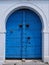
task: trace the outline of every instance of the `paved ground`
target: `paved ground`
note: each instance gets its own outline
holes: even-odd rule
[[[14,62],[9,62],[5,64],[2,65],[49,65],[48,63],[45,63],[41,61],[37,60],[33,60],[29,62],[23,62],[25,61],[21,62],[23,61],[19,62],[15,62],[13,63]]]

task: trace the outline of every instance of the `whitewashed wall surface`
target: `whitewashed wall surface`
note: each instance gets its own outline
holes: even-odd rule
[[[5,42],[6,37],[5,39],[6,33],[6,19],[9,13],[14,9],[19,7],[24,6],[36,9],[41,15],[43,19],[44,28],[43,32],[44,36],[43,40],[44,38],[43,42],[42,51],[42,60],[45,62],[49,62],[49,0],[0,0],[0,64],[4,63],[5,61],[5,44],[6,40]]]

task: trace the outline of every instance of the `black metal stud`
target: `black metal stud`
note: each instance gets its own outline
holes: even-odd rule
[[[29,27],[29,24],[26,24],[26,27]]]
[[[30,37],[27,37],[27,39],[30,39]]]
[[[22,24],[21,24],[18,26],[22,28]]]

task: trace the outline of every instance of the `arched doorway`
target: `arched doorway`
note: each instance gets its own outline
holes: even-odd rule
[[[7,30],[6,35],[6,56],[5,54],[6,59],[30,59],[35,58],[33,59],[42,58],[42,34],[41,29],[42,31],[42,25],[40,17],[33,11],[32,11],[28,9],[20,9],[16,11],[11,14],[8,18],[6,25],[6,32]]]

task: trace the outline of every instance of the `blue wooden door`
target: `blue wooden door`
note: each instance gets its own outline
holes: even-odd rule
[[[35,58],[33,59],[37,58],[41,58],[42,56],[42,35],[41,31],[42,27],[41,21],[38,15],[34,12],[28,9],[23,9],[16,11],[10,15],[7,21],[6,26],[6,31],[7,29],[6,36],[6,55],[5,55],[7,59],[26,59],[24,58],[28,59]]]

